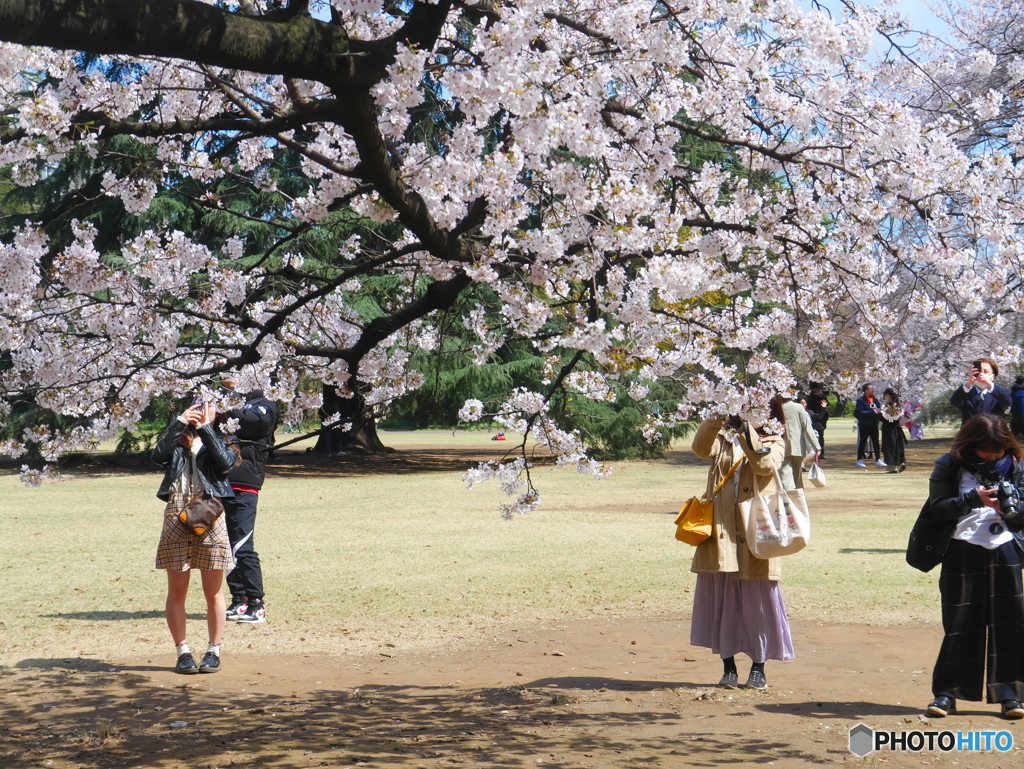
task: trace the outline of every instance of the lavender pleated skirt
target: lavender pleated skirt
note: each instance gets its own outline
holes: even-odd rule
[[[790,627],[778,581],[741,579],[734,573],[698,573],[693,606],[690,642],[693,646],[705,647],[724,658],[732,657],[738,652],[743,652],[756,662],[771,660],[787,660],[795,658]]]

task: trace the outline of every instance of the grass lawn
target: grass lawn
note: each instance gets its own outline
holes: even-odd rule
[[[484,640],[495,626],[589,616],[686,616],[695,580],[689,568],[692,549],[674,540],[672,521],[683,500],[703,490],[706,466],[681,445],[661,461],[616,463],[611,477],[599,481],[553,466],[533,471],[543,504],[535,514],[507,523],[496,513],[503,496],[495,486],[466,490],[456,472],[359,473],[357,459],[346,458],[322,472],[272,472],[261,497],[257,536],[267,590],[269,623],[258,627],[228,628],[232,651],[284,649],[299,641],[310,651],[365,654],[391,648],[412,650]],[[165,576],[152,567],[163,505],[154,495],[161,477],[155,472],[121,473],[77,469],[63,480],[32,489],[21,486],[15,473],[0,474],[0,493],[7,523],[0,554],[0,665],[36,657],[99,656],[112,649],[146,656],[170,644],[163,618]],[[926,441],[909,444],[910,471],[898,475],[853,467],[851,421],[834,419],[827,430],[829,487],[807,490],[814,528],[811,547],[784,560],[783,592],[792,618],[893,625],[938,620],[937,572],[924,575],[906,566],[903,555],[909,529],[926,494],[928,472],[954,432],[948,427],[931,429]],[[440,450],[490,448],[487,432],[384,433],[384,440],[408,453],[425,446]],[[197,584],[189,597],[189,615],[198,620],[205,610]],[[199,641],[203,625],[191,622],[191,634]]]

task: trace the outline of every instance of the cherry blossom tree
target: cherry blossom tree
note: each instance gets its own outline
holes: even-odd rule
[[[510,339],[529,344],[546,360],[541,388],[516,388],[498,405],[469,400],[460,413],[468,421],[492,412],[509,430],[531,435],[566,464],[599,476],[606,473],[550,407],[555,392],[606,402],[625,395],[642,405],[655,382],[674,381],[679,408],[653,415],[644,431],[652,438],[682,419],[754,409],[804,370],[849,390],[863,376],[928,380],[980,349],[1008,364],[1018,359],[1020,181],[1013,128],[1002,143],[963,141],[964,125],[986,126],[998,94],[938,105],[920,97],[937,82],[933,63],[897,46],[879,56],[872,48],[878,30],[899,45],[907,25],[893,12],[847,4],[834,16],[784,0],[436,0],[335,0],[328,22],[316,18],[305,0],[278,9],[250,0],[209,4],[192,0],[0,0],[1,162],[19,186],[37,185],[73,151],[102,159],[126,136],[136,148],[126,171],[92,178],[100,195],[119,200],[129,218],[115,248],[89,217],[67,222],[69,239],[50,238],[45,222],[26,221],[10,231],[0,246],[0,392],[6,410],[29,401],[60,419],[23,429],[0,448],[14,457],[34,450],[46,461],[135,425],[152,397],[183,394],[229,370],[265,385],[290,411],[322,405],[299,384],[312,379],[351,398],[360,413],[422,384],[411,354],[438,345],[439,319],[480,286],[497,295],[500,312],[474,307],[460,317],[482,363]],[[469,472],[470,483],[496,478],[513,497],[505,514],[524,513],[537,503],[524,442],[518,457]],[[238,219],[237,230],[182,226],[152,211],[169,194],[201,213]],[[390,291],[371,314],[358,306],[366,280],[393,278]],[[291,186],[271,172],[286,155],[297,159]],[[864,359],[847,362],[840,355],[853,335]],[[242,203],[263,195],[273,205]]]

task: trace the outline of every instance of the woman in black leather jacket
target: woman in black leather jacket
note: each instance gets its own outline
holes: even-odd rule
[[[241,456],[214,427],[212,423],[216,415],[211,405],[196,404],[172,421],[161,436],[151,454],[152,460],[166,469],[157,496],[166,502],[163,527],[156,557],[156,568],[167,570],[168,590],[165,609],[167,623],[176,647],[177,660],[175,671],[179,673],[212,673],[220,670],[220,645],[225,623],[225,605],[223,593],[223,574],[234,565],[223,514],[201,537],[197,535],[177,517],[191,497],[201,493],[204,497],[231,498],[234,494],[228,482],[228,473]],[[186,639],[186,617],[185,602],[192,569],[199,569],[207,605],[208,647],[201,663],[197,665]]]
[[[1012,496],[1022,478],[1021,449],[1002,417],[983,413],[966,421],[954,439],[951,451],[938,459],[930,479],[929,502],[932,517],[949,524],[938,546],[944,552],[939,583],[945,636],[933,672],[933,700],[926,709],[930,715],[941,717],[956,710],[956,699],[981,701],[987,670],[986,701],[1001,703],[1004,718],[1024,718],[1021,702],[1024,673],[1024,592],[1022,588],[1021,533],[1022,514]]]

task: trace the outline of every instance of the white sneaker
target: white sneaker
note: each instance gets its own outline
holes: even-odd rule
[[[856,466],[861,467],[866,467],[865,461],[861,460],[857,460],[856,465]]]
[[[885,462],[881,459],[880,459],[876,461],[875,466],[878,467],[887,467],[887,463]]]

